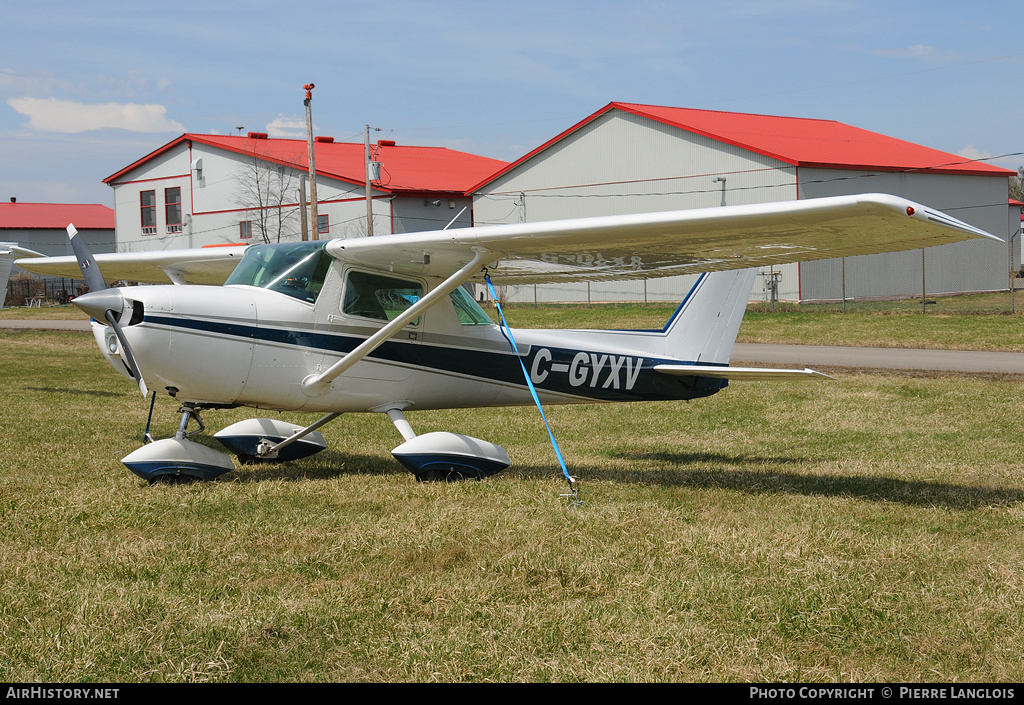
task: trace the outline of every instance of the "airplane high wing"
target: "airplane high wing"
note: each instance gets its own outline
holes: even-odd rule
[[[235,467],[229,455],[189,440],[188,424],[203,410],[239,406],[327,414],[305,428],[279,419],[255,418],[225,427],[214,436],[243,461],[296,459],[322,450],[327,444],[316,429],[343,413],[385,413],[406,441],[391,453],[420,479],[487,476],[511,463],[504,448],[461,434],[437,432],[417,436],[404,415],[406,410],[500,406],[693,399],[713,395],[733,381],[825,378],[812,370],[782,370],[730,367],[729,360],[758,266],[919,248],[976,238],[1002,242],[997,237],[925,206],[892,196],[873,194],[801,201],[495,226],[351,239],[92,256],[71,225],[68,230],[76,257],[20,259],[16,264],[34,272],[73,276],[72,263],[92,290],[73,302],[94,318],[94,336],[108,362],[142,389],[166,394],[182,403],[179,433],[137,449],[121,462],[145,479],[212,478]],[[701,272],[701,276],[662,330],[510,330],[497,327],[460,285],[487,277],[508,284],[664,277]],[[174,285],[108,288],[103,279],[154,282],[169,278]]]
[[[972,238],[999,239],[975,227],[917,203],[884,194],[863,195],[667,212],[492,226],[329,241],[327,252],[335,258],[382,270],[430,276],[445,276],[472,259],[474,246],[491,252],[490,270],[507,285],[574,281],[652,278],[929,247]],[[95,260],[109,280],[155,283],[223,284],[249,246],[239,245],[176,250],[95,255]],[[39,274],[81,278],[75,256],[17,260],[18,266]]]
[[[863,195],[667,212],[480,227],[389,236],[386,246],[377,239],[333,240],[327,251],[339,259],[396,272],[446,274],[470,259],[472,247],[483,247],[493,255],[492,273],[506,285],[575,281],[648,278],[745,268],[926,247],[975,238],[1000,239],[940,212],[902,198],[881,194]]]

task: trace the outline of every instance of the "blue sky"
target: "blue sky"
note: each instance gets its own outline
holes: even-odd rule
[[[6,4],[0,30],[0,198],[23,201],[112,203],[112,191],[101,179],[184,132],[232,134],[238,126],[279,136],[304,136],[303,83],[315,82],[313,113],[317,133],[360,142],[364,123],[381,129],[372,136],[410,144],[439,145],[512,161],[611,101],[831,119],[947,151],[1015,169],[1024,162],[1024,98],[1018,82],[1024,65],[1019,5],[1007,2],[877,2],[846,0],[719,0],[715,2],[518,0],[345,2],[145,2],[39,0]]]

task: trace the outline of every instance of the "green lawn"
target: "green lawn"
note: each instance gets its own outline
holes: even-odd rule
[[[0,320],[29,320],[82,319],[88,317],[77,308],[72,305],[54,305],[56,306],[24,307],[7,307],[0,310]]]
[[[184,486],[148,486],[117,461],[139,445],[149,406],[129,382],[108,369],[87,333],[0,332],[0,438],[5,449],[0,462],[0,679],[7,682],[148,681],[983,681],[1020,682],[1024,675],[1024,491],[1018,379],[842,373],[837,381],[735,384],[714,397],[696,402],[550,407],[548,415],[586,503],[573,510],[558,496],[566,490],[535,409],[412,412],[417,432],[451,429],[507,446],[514,468],[486,481],[419,485],[388,454],[402,439],[384,416],[346,416],[323,428],[330,450],[301,462],[242,467],[218,481]],[[157,404],[155,435],[171,435],[177,424],[176,406],[164,397]],[[256,412],[233,410],[205,414],[211,432]]]

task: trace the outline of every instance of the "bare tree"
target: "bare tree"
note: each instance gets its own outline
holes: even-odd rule
[[[340,233],[340,237],[347,238],[353,238],[368,237],[368,231],[366,217],[364,216],[350,220],[344,223]],[[373,231],[378,235],[389,234],[388,228],[389,223],[379,215],[373,214]]]
[[[236,194],[236,203],[244,208],[250,214],[254,232],[267,244],[298,239],[297,229],[299,206],[292,200],[297,188],[295,172],[290,167],[273,163],[263,158],[259,150],[261,140],[251,139],[246,153],[244,165],[239,169],[237,177],[239,188]]]
[[[1017,176],[1009,178],[1009,197],[1015,200],[1024,202],[1024,166],[1018,167]]]

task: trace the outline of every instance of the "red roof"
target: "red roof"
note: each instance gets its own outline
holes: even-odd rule
[[[6,202],[0,204],[0,229],[65,229],[69,223],[73,223],[78,230],[115,230],[115,213],[113,209],[99,204],[67,204]]]
[[[475,186],[475,190],[533,157],[594,120],[613,110],[620,110],[770,157],[795,166],[874,171],[910,171],[926,173],[1009,176],[1015,172],[830,120],[784,117],[612,102],[505,168]]]
[[[505,166],[507,162],[439,147],[425,147],[387,144],[376,151],[376,160],[382,163],[381,181],[374,188],[391,193],[465,193],[472,185]],[[268,138],[261,139],[239,136],[186,134],[105,179],[105,183],[112,184],[142,164],[188,140],[243,154],[257,153],[264,160],[303,170],[307,169],[307,140]],[[315,142],[315,165],[318,174],[357,184],[364,184],[364,145],[360,143]]]

